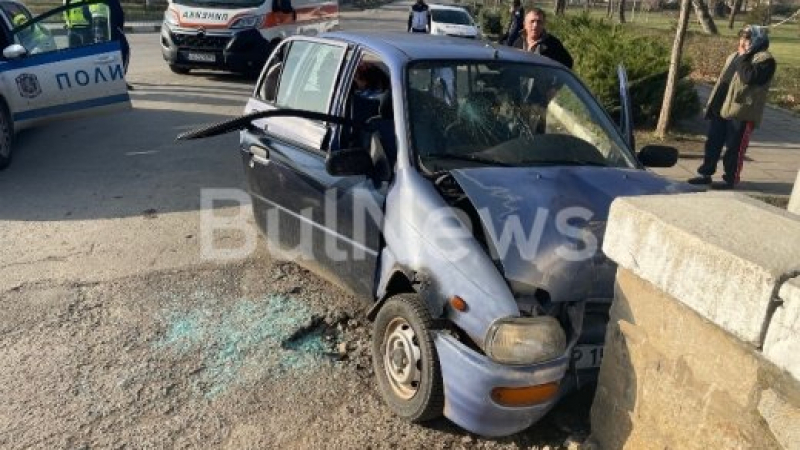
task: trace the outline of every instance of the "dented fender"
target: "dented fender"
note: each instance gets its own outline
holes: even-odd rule
[[[383,300],[389,280],[398,270],[413,274],[416,288],[429,307],[433,317],[446,317],[466,333],[476,343],[481,345],[491,324],[498,318],[519,316],[519,310],[512,293],[505,280],[474,236],[460,226],[454,210],[445,201],[431,182],[412,169],[398,168],[394,184],[388,192],[385,207],[384,233],[385,247],[382,252],[377,285],[377,298]],[[466,311],[460,312],[446,306],[447,299],[457,295],[469,305]]]

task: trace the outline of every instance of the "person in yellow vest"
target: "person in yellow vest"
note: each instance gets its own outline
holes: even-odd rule
[[[93,36],[91,24],[91,13],[88,6],[84,5],[79,7],[74,7],[64,11],[64,19],[68,34],[69,47],[75,47],[88,44],[93,42]],[[71,0],[64,0],[64,5],[69,5]]]
[[[91,19],[94,41],[95,42],[102,42],[110,40],[110,32],[109,23],[110,11],[108,6],[104,3],[95,3],[88,6],[91,14]]]
[[[29,53],[33,54],[47,51],[51,51],[56,49],[55,43],[48,31],[38,24],[33,25],[19,30],[16,34],[21,45],[27,49]],[[15,28],[21,27],[27,24],[28,19],[24,14],[20,13],[12,17],[12,22]]]

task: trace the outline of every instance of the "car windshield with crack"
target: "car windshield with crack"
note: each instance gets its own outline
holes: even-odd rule
[[[423,167],[431,172],[489,165],[520,167],[525,166],[578,165],[630,168],[638,167],[635,159],[615,129],[612,121],[575,77],[563,68],[506,62],[495,63],[460,61],[421,61],[409,65],[407,90],[412,144]]]

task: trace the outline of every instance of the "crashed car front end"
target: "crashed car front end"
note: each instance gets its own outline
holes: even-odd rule
[[[486,436],[502,436],[522,431],[543,417],[563,395],[594,374],[601,361],[608,307],[612,297],[615,266],[600,251],[610,203],[619,196],[679,192],[682,187],[643,170],[607,116],[572,74],[557,68],[497,63],[425,61],[413,64],[408,74],[409,147],[415,150],[416,167],[398,164],[386,201],[383,231],[385,242],[381,255],[377,293],[379,300],[390,296],[395,278],[407,279],[427,307],[436,324],[432,332],[444,388],[444,415],[467,430]]]

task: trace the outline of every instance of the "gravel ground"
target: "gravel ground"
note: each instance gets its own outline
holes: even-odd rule
[[[568,400],[539,424],[516,436],[492,440],[471,435],[442,418],[424,426],[407,424],[390,413],[378,396],[371,367],[369,344],[370,324],[363,318],[368,306],[291,263],[272,263],[262,258],[226,266],[154,273],[95,284],[49,285],[25,285],[2,294],[0,302],[0,418],[0,449],[32,448],[228,448],[232,449],[381,448],[578,448],[576,443],[587,434],[588,392]]]

